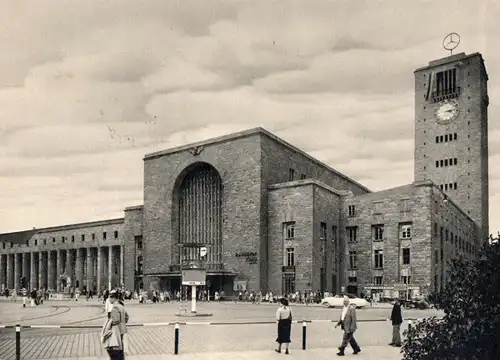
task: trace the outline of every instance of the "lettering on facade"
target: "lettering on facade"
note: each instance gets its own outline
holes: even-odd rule
[[[234,255],[238,258],[245,258],[245,261],[250,264],[256,264],[257,262],[257,252],[238,252]]]

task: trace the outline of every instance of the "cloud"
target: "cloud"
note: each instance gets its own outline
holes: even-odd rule
[[[494,120],[500,116],[500,55],[495,44],[500,32],[500,8],[494,0],[466,3],[460,0],[407,2],[392,0],[382,2],[365,0],[347,1],[292,0],[287,2],[225,0],[168,2],[151,0],[145,5],[129,0],[70,2],[66,0],[52,0],[51,6],[22,0],[5,5],[0,15],[0,162],[0,185],[4,191],[0,213],[0,232],[121,216],[122,208],[142,203],[143,156],[148,153],[261,125],[314,156],[375,190],[410,183],[413,179],[414,98],[413,70],[448,54],[441,47],[442,38],[450,31],[457,31],[462,37],[458,51],[483,53],[489,75],[490,117],[491,228],[500,229],[500,179],[498,165],[500,125]]]

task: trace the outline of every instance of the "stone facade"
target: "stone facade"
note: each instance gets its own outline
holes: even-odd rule
[[[5,234],[0,234],[0,285],[18,289],[22,278],[32,287],[46,287],[60,291],[56,278],[65,272],[82,287],[98,290],[121,285],[129,289],[180,289],[182,271],[185,267],[202,266],[207,270],[207,287],[213,291],[222,289],[229,295],[236,289],[270,290],[277,294],[304,290],[360,293],[364,291],[384,292],[386,296],[398,296],[398,292],[411,290],[426,293],[446,283],[447,261],[458,254],[473,258],[482,242],[487,222],[488,189],[487,166],[487,78],[481,56],[460,54],[431,64],[415,73],[416,89],[415,182],[405,186],[374,192],[265,130],[258,128],[146,155],[144,159],[144,205],[126,208],[124,218]],[[455,65],[461,90],[445,94],[460,100],[460,114],[454,122],[439,125],[432,118],[441,95],[428,85],[430,74]],[[439,157],[460,159],[446,168],[433,166]]]
[[[443,188],[449,198],[456,202],[477,224],[480,237],[486,242],[489,232],[488,225],[489,221],[488,212],[489,203],[488,172],[488,107],[489,101],[487,87],[488,77],[481,54],[477,53],[467,55],[463,53],[430,62],[428,66],[416,70],[415,75],[415,181],[430,180]],[[446,98],[458,102],[458,113],[456,119],[448,123],[440,123],[436,121],[436,110]],[[437,74],[446,70],[455,71],[456,78],[453,88],[445,93],[437,88]],[[450,159],[457,159],[456,163],[442,165],[435,162]],[[445,81],[444,85],[451,83],[451,79]],[[457,185],[450,188],[450,184]]]
[[[0,287],[19,290],[23,285],[38,289],[46,289],[54,292],[75,291],[75,289],[96,291],[119,286],[123,283],[123,269],[124,219],[111,219],[107,220],[24,231],[14,233],[0,234]]]

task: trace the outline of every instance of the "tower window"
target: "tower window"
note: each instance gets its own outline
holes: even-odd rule
[[[436,87],[435,96],[439,97],[440,96],[447,95],[455,93],[458,89],[457,84],[457,68],[447,70],[443,71],[436,74]]]
[[[439,161],[436,161],[436,168],[439,167]]]
[[[448,159],[445,159],[444,161],[444,165],[447,166],[448,166]]]
[[[453,185],[454,190],[457,190],[457,182],[454,182]]]
[[[442,160],[440,160],[440,166],[443,167],[444,165],[444,161]]]
[[[444,138],[441,134],[440,138],[440,142],[443,142],[444,140]]]
[[[457,140],[457,133],[454,133],[454,140]]]
[[[453,160],[454,165],[457,165],[458,161],[457,157],[456,159],[455,157]]]
[[[436,136],[435,141],[437,143],[439,143],[439,136]]]
[[[445,138],[445,142],[448,142],[448,135],[447,134],[443,137]]]

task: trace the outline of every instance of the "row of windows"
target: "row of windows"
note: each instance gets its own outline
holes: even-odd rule
[[[457,132],[452,134],[448,134],[437,136],[435,138],[436,143],[441,143],[445,142],[456,141],[458,138]]]
[[[373,259],[374,269],[378,270],[383,269],[384,263],[384,259],[383,250],[374,250],[373,255]],[[349,261],[348,265],[350,270],[357,270],[357,251],[352,249],[349,253]],[[410,265],[410,248],[402,248],[402,265]]]
[[[374,276],[373,279],[373,283],[376,285],[383,285],[383,276]],[[404,284],[410,284],[411,282],[411,276],[401,276],[401,283]],[[357,277],[348,277],[348,282],[353,284],[357,283]]]
[[[477,250],[476,246],[466,241],[462,237],[457,234],[450,231],[441,226],[441,227],[436,223],[434,223],[434,235],[435,237],[439,236],[440,241],[444,243],[449,241],[453,245],[457,246],[458,249],[467,253],[472,254],[476,254]]]
[[[410,203],[410,199],[406,198],[399,200],[399,206],[400,212],[407,212],[411,211]],[[383,207],[385,202],[381,201],[374,201],[373,203],[372,201],[373,209],[373,214],[382,214],[384,209]],[[347,209],[347,213],[349,217],[354,217],[358,215],[358,213],[355,205],[348,205]]]
[[[456,158],[449,158],[451,159],[436,160],[435,162],[436,168],[442,167],[453,166],[458,164],[458,159]]]
[[[294,181],[295,179],[295,170],[293,168],[289,168],[289,181]],[[301,181],[302,180],[306,179],[306,175],[305,174],[301,174],[300,177]]]
[[[452,182],[454,183],[440,184],[439,187],[442,191],[453,190],[457,190],[458,187],[457,182]]]
[[[39,240],[40,240],[40,245],[43,241],[43,245],[47,245],[48,241],[54,244],[58,242],[57,241],[56,237],[52,237],[52,238],[48,240],[49,239],[34,239],[33,242],[34,247],[39,245]],[[66,236],[62,236],[61,239],[61,243],[64,243],[68,242],[68,238]],[[105,240],[107,239],[107,232],[103,232],[102,235],[102,239]],[[80,238],[83,243],[85,240],[85,234],[81,234]],[[118,239],[118,231],[114,231],[114,239]],[[75,235],[71,235],[71,243],[75,243]],[[91,237],[93,241],[96,239],[96,234],[92,232]],[[28,239],[25,244],[27,247],[31,245]],[[6,242],[2,243],[3,249],[7,248],[6,247]],[[14,244],[12,241],[10,244],[10,248],[13,248]]]
[[[399,226],[399,239],[411,239],[412,233],[412,224],[402,223]],[[372,241],[384,241],[384,229],[385,229],[384,225],[372,225]],[[358,238],[358,226],[350,226],[346,227],[348,242],[352,243],[357,242]]]

